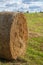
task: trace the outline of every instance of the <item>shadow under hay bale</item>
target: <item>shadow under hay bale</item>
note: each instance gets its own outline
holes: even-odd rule
[[[21,58],[14,60],[8,60],[1,58],[0,60],[0,64],[3,65],[3,64],[10,65],[29,65],[29,62],[23,59],[19,59]]]
[[[27,43],[28,36],[27,23],[25,18],[23,14],[21,13],[7,12],[1,12],[0,15],[0,58],[10,59],[8,60],[12,59],[16,59],[21,56],[25,54],[26,47]]]

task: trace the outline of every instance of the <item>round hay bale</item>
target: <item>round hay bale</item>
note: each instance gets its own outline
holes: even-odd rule
[[[28,37],[27,23],[25,18],[23,14],[21,13],[7,12],[1,12],[0,15],[0,58],[10,59],[8,60],[12,59],[16,59],[21,56],[24,55],[26,49],[26,45]]]

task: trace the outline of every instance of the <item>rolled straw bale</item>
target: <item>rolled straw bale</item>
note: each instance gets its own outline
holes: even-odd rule
[[[21,56],[24,55],[26,47],[26,43],[27,43],[28,36],[27,23],[25,18],[23,14],[21,13],[7,12],[0,12],[0,58],[11,59],[16,59]]]

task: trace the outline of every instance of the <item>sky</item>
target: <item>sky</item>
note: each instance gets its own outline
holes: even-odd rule
[[[43,13],[43,0],[0,0],[0,12],[3,11],[20,11],[25,12],[27,11],[32,12],[38,12],[42,11]]]

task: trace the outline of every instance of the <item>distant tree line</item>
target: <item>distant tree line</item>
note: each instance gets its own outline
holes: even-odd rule
[[[26,13],[29,13],[29,11],[26,11]],[[43,11],[40,11],[40,13],[43,13]],[[21,11],[16,11],[19,12]],[[36,11],[35,13],[37,13]]]

